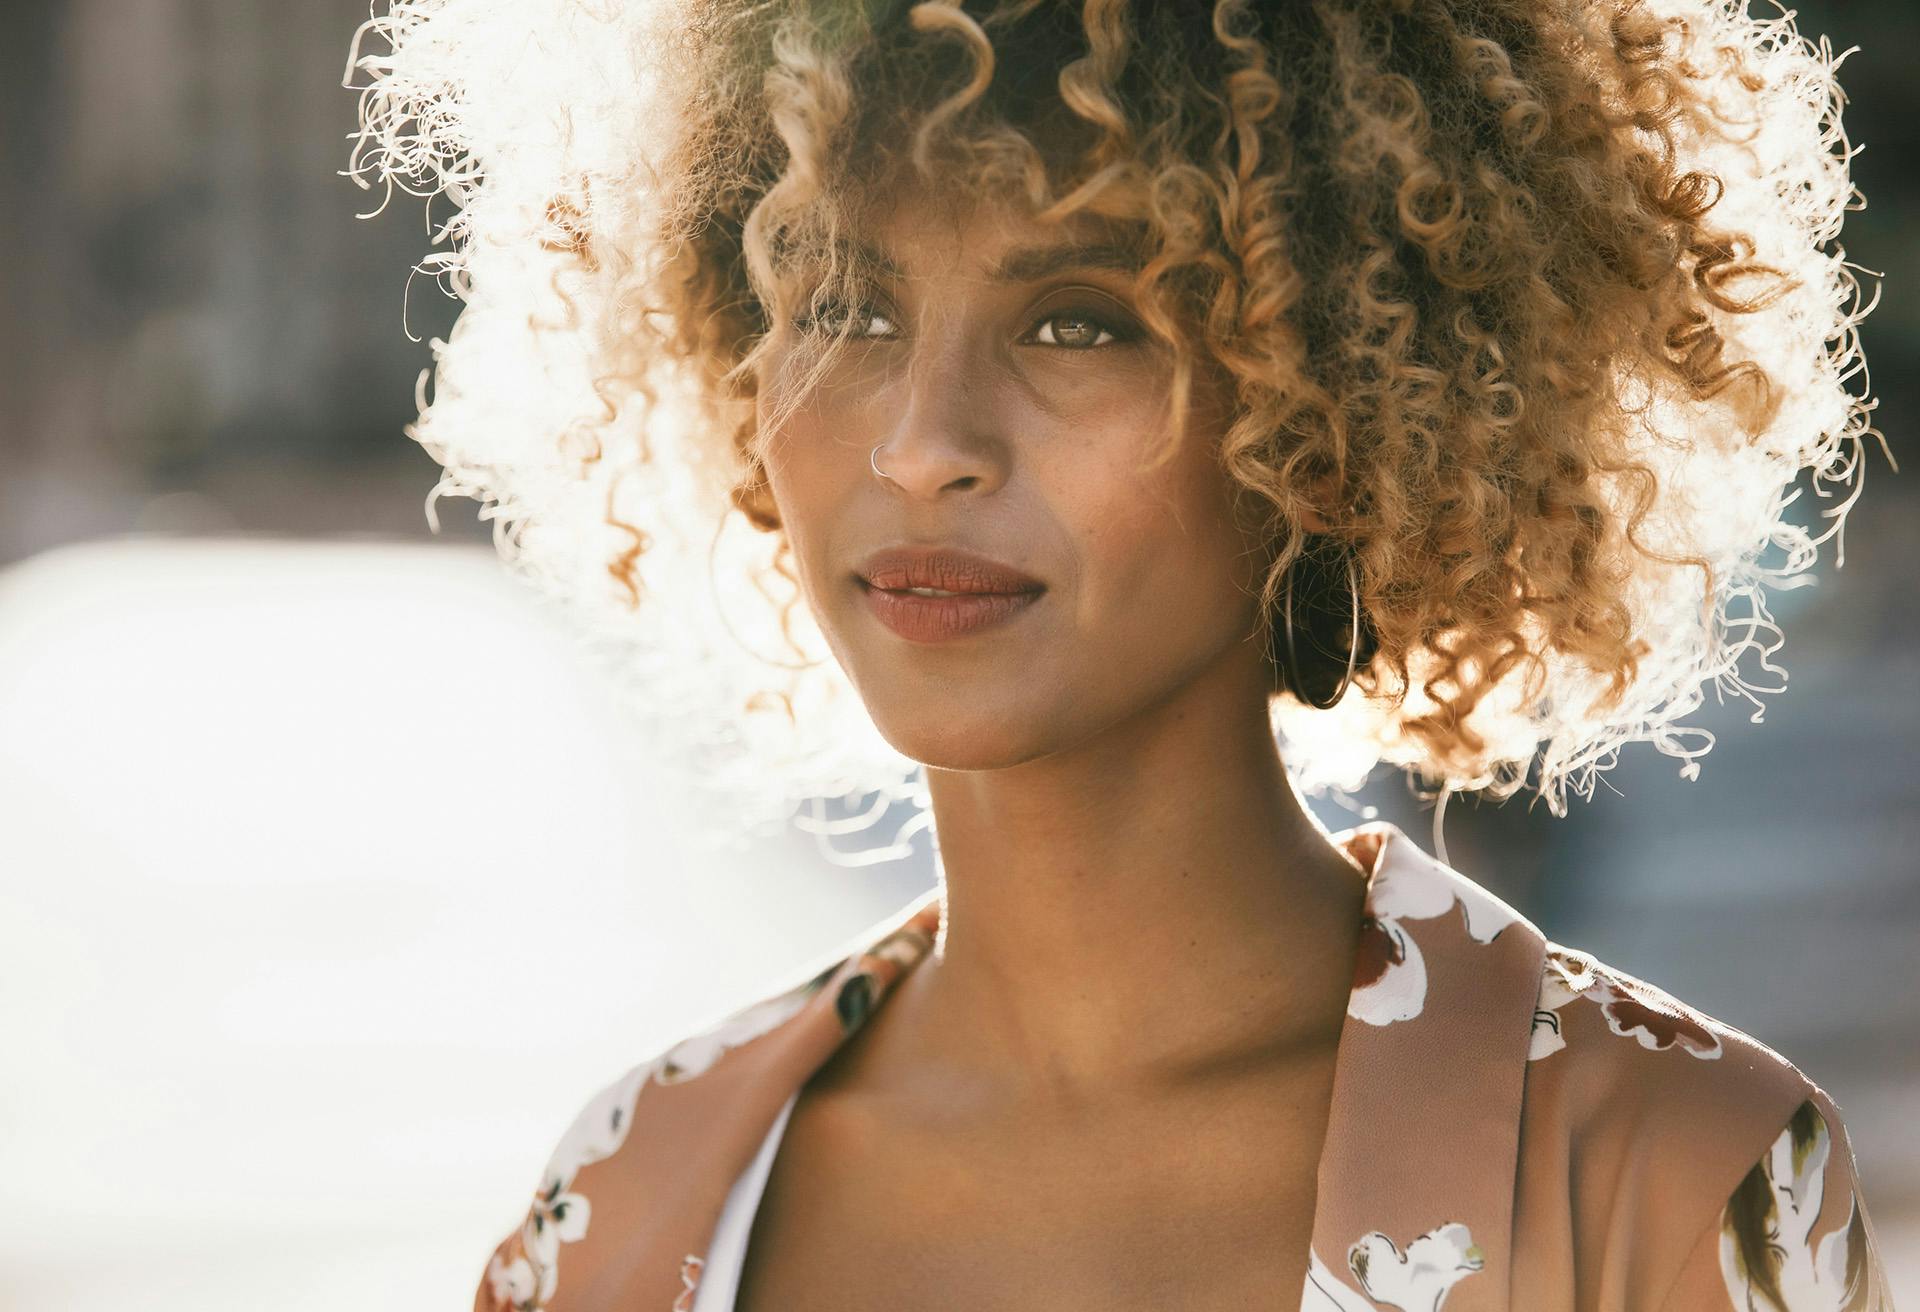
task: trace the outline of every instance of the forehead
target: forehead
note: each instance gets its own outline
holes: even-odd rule
[[[992,198],[950,198],[909,190],[871,208],[856,222],[846,244],[883,276],[902,279],[958,276],[990,282],[1011,283],[1039,281],[1066,267],[1103,269],[1135,273],[1146,261],[1143,225],[1083,212],[1045,223],[1012,204]]]

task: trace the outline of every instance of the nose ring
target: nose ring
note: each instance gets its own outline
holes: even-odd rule
[[[870,452],[870,467],[875,475],[884,480],[893,481],[890,476],[880,469],[877,463],[877,453],[885,443],[876,445]]]

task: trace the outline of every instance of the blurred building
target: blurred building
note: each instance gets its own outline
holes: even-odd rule
[[[55,544],[135,529],[424,535],[421,507],[433,463],[400,434],[430,335],[444,334],[457,307],[428,278],[414,278],[402,320],[409,268],[428,249],[423,206],[408,196],[372,221],[353,218],[379,202],[343,177],[356,98],[341,87],[349,37],[367,9],[360,3],[217,4],[202,0],[82,0],[46,5],[8,5],[0,26],[6,185],[0,227],[12,256],[0,264],[0,562]]]

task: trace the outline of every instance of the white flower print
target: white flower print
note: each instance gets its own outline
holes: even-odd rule
[[[680,1273],[683,1288],[673,1304],[670,1312],[691,1312],[704,1266],[704,1259],[699,1255],[689,1253],[683,1258]]]
[[[656,1082],[664,1085],[694,1078],[706,1072],[719,1057],[729,1050],[770,1032],[802,1010],[816,990],[817,979],[800,988],[749,1006],[708,1031],[682,1040],[657,1059]]]
[[[1469,936],[1477,943],[1489,943],[1518,918],[1512,910],[1470,881],[1450,878],[1444,869],[1421,860],[1388,861],[1384,851],[1370,887],[1348,1014],[1368,1024],[1382,1026],[1415,1018],[1423,1011],[1427,990],[1427,972],[1418,945],[1400,922],[1408,920],[1433,919],[1460,905]]]
[[[1717,1059],[1723,1051],[1718,1037],[1683,1004],[1655,986],[1609,968],[1580,953],[1549,944],[1535,1013],[1528,1060],[1539,1060],[1565,1047],[1560,1012],[1569,1002],[1582,997],[1598,1003],[1613,1034],[1634,1039],[1644,1048],[1656,1051],[1678,1048],[1701,1060]]]
[[[1849,1193],[1847,1221],[1815,1244],[1811,1234],[1822,1208],[1832,1141],[1826,1120],[1810,1100],[1801,1106],[1723,1208],[1719,1264],[1736,1307],[1782,1306],[1794,1312],[1834,1312],[1871,1306],[1863,1285],[1871,1280],[1867,1237],[1856,1199]]]
[[[1363,925],[1354,985],[1349,998],[1348,1015],[1376,1027],[1416,1018],[1423,1010],[1427,987],[1427,977],[1423,958],[1415,941],[1395,920],[1369,917]]]
[[[540,1306],[551,1296],[555,1282],[550,1280],[544,1293],[540,1289],[539,1282],[526,1258],[518,1257],[508,1264],[497,1252],[492,1258],[487,1269],[487,1276],[494,1299],[520,1312],[527,1312]]]
[[[579,1169],[615,1154],[624,1142],[631,1122],[631,1112],[643,1084],[652,1073],[657,1060],[639,1065],[603,1091],[584,1108],[558,1144],[547,1165],[536,1200],[550,1196],[556,1198],[569,1189]]]
[[[1376,1231],[1362,1237],[1349,1248],[1348,1265],[1364,1292],[1364,1297],[1331,1272],[1316,1253],[1312,1253],[1301,1312],[1376,1312],[1383,1307],[1405,1312],[1440,1312],[1453,1285],[1484,1268],[1484,1255],[1465,1224],[1452,1221],[1414,1239],[1403,1254],[1388,1236]]]
[[[523,1226],[523,1245],[535,1266],[545,1271],[556,1267],[561,1243],[577,1241],[586,1234],[590,1217],[590,1205],[584,1196],[563,1190],[556,1180],[549,1191],[537,1197]]]
[[[753,1004],[699,1034],[685,1038],[600,1093],[576,1119],[552,1155],[520,1233],[520,1252],[509,1260],[497,1253],[487,1271],[494,1296],[519,1312],[543,1312],[557,1288],[561,1246],[585,1238],[591,1217],[589,1200],[571,1189],[580,1170],[614,1155],[626,1140],[637,1098],[649,1082],[665,1086],[692,1079],[708,1071],[725,1052],[770,1032],[799,1012],[831,975],[825,971],[783,994]]]
[[[1316,1252],[1310,1252],[1310,1263],[1300,1312],[1378,1312],[1377,1307],[1369,1299],[1355,1291],[1331,1272]]]
[[[1564,970],[1549,950],[1544,970],[1541,987],[1534,1013],[1528,1060],[1538,1060],[1566,1047],[1559,1011],[1568,1003],[1581,996],[1581,991],[1572,987]]]

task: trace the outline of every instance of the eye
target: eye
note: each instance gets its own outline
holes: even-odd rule
[[[794,319],[794,326],[799,332],[838,336],[844,323],[850,319],[854,320],[854,330],[848,335],[856,339],[874,340],[890,335],[896,330],[893,321],[882,312],[869,305],[860,305],[851,309],[838,302],[829,302],[820,315]]]
[[[1031,337],[1038,344],[1076,350],[1088,350],[1126,340],[1126,334],[1112,327],[1108,319],[1087,309],[1071,308],[1051,313],[1041,320]]]

